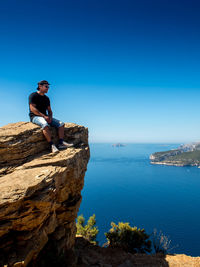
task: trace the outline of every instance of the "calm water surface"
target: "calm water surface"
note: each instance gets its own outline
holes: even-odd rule
[[[160,230],[172,240],[172,246],[178,246],[171,252],[179,253],[183,253],[194,256],[200,256],[200,170],[196,167],[182,167],[155,165],[150,164],[149,155],[154,152],[175,148],[180,144],[161,145],[163,144],[129,144],[125,147],[116,148],[111,146],[111,144],[90,144],[91,156],[86,175],[84,188],[82,192],[83,198],[80,209],[79,214],[83,214],[86,219],[93,214],[96,213],[97,224],[100,231],[97,239],[102,243],[106,242],[104,235],[110,228],[110,222],[130,222],[131,226],[136,226],[145,229],[150,235],[155,227],[159,232]]]

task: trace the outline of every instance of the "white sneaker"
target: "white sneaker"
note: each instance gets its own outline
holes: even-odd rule
[[[58,153],[59,151],[55,145],[56,144],[52,144],[51,147],[52,154],[53,153]]]
[[[60,149],[64,149],[68,148],[73,147],[73,144],[65,142],[64,140],[63,143],[58,145],[59,150]]]

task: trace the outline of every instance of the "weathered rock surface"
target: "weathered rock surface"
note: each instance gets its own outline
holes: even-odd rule
[[[17,122],[19,123],[9,124],[0,128],[0,175],[3,175],[13,170],[14,167],[34,158],[36,155],[40,156],[39,152],[40,153],[48,151],[48,144],[45,139],[40,128],[36,125],[32,123],[24,122]],[[76,145],[80,145],[82,143],[88,145],[88,134],[86,128],[72,123],[66,123],[65,126],[65,139],[72,142]],[[54,142],[58,141],[57,140],[57,136],[55,128],[51,128]]]
[[[76,238],[75,248],[76,254],[78,259],[77,263],[77,267],[99,266],[104,267],[200,267],[200,257],[192,257],[185,255],[166,255],[158,254],[154,255],[138,254],[134,254],[128,253],[118,248],[107,248],[96,246],[91,244],[86,240],[80,237]]]
[[[81,200],[81,192],[84,182],[84,177],[89,158],[88,135],[87,128],[73,124],[65,124],[65,140],[73,142],[75,146],[62,151],[55,155],[48,152],[48,144],[45,140],[39,127],[31,123],[20,122],[22,123],[10,124],[0,128],[0,166],[1,170],[0,185],[0,266],[25,266],[29,263],[33,264],[44,249],[51,244],[55,249],[54,253],[58,256],[69,250],[74,246],[76,230],[75,221]],[[56,131],[52,130],[55,141],[57,140],[56,136]]]

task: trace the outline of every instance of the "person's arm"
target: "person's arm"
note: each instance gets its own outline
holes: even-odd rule
[[[39,111],[36,107],[36,104],[29,104],[30,107],[30,111],[34,113],[35,115],[43,117],[49,124],[49,122],[50,118],[44,114]]]
[[[47,108],[48,112],[48,116],[50,120],[51,123],[52,119],[53,114],[50,104]]]

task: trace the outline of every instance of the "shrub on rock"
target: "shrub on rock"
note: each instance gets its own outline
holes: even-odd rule
[[[105,235],[108,241],[108,245],[111,247],[118,247],[123,249],[128,252],[133,253],[150,253],[151,251],[151,242],[149,239],[149,235],[147,234],[146,233],[144,229],[138,229],[136,226],[132,227],[127,223],[119,222],[117,226],[113,221],[111,224],[112,227]]]
[[[96,244],[97,243],[96,238],[99,231],[97,227],[95,226],[96,224],[96,217],[94,213],[88,220],[86,225],[85,222],[85,217],[84,219],[83,215],[78,216],[77,221],[76,228],[77,226],[77,235],[81,235],[82,236],[90,242],[94,244]]]

